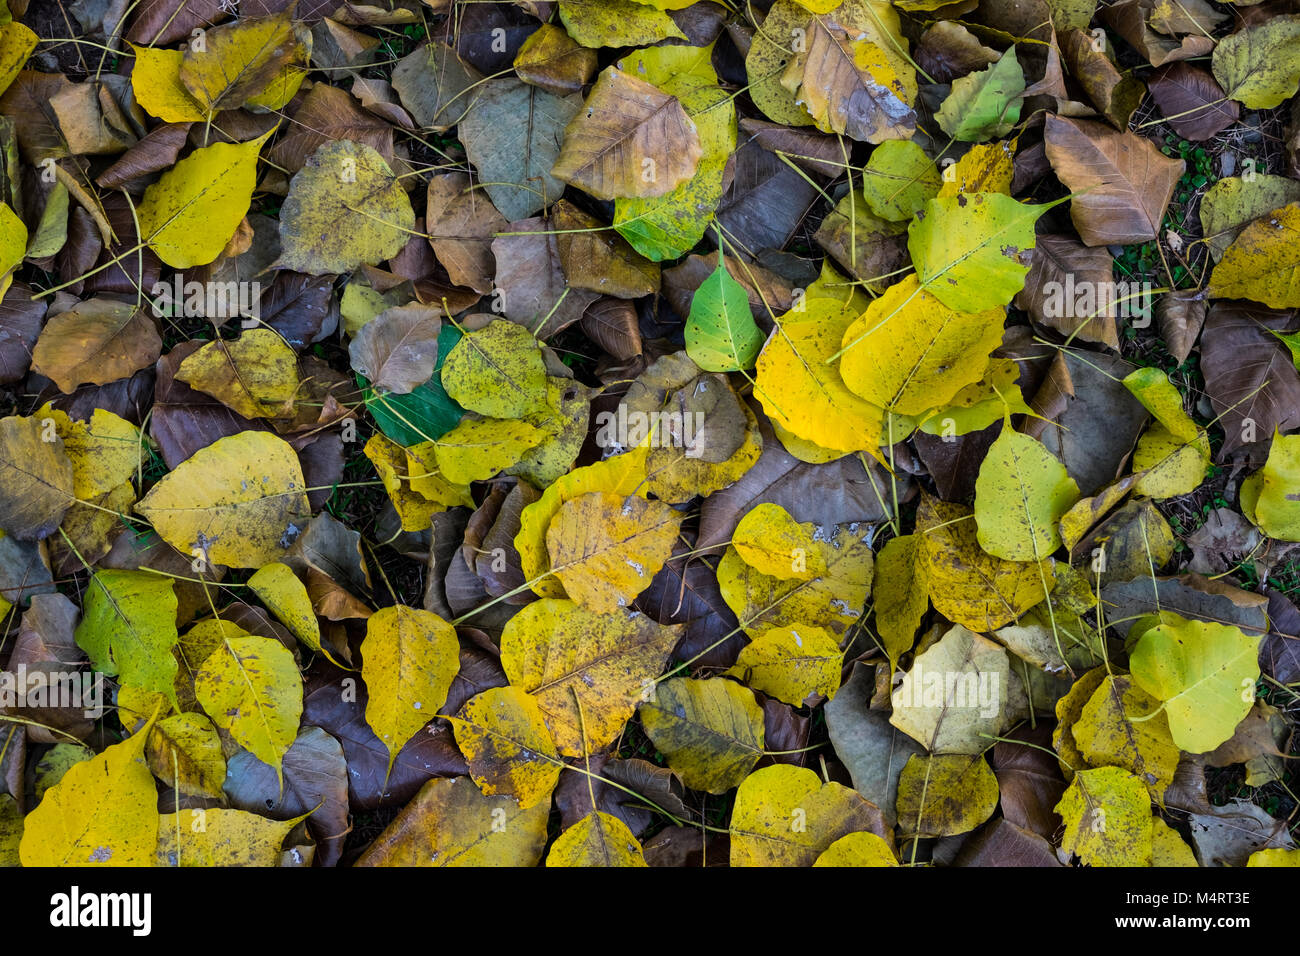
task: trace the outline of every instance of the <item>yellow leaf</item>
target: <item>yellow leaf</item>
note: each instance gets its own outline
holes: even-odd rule
[[[356,866],[536,866],[540,862],[547,837],[547,823],[550,811],[549,800],[524,809],[510,796],[485,796],[468,776],[430,779],[357,862]]]
[[[180,269],[209,264],[218,257],[231,239],[249,209],[256,180],[256,166],[260,148],[270,133],[251,141],[237,144],[218,143],[197,149],[163,173],[159,180],[148,187],[137,212],[141,236],[166,264]]]
[[[1055,582],[1047,562],[1040,564],[1006,561],[987,554],[979,546],[973,511],[960,505],[950,504],[924,495],[917,513],[916,530],[925,540],[930,596],[936,610],[950,620],[977,632],[988,632],[1008,624],[1042,601]]]
[[[218,339],[201,346],[181,362],[175,377],[196,389],[216,398],[245,418],[274,417],[290,417],[293,412],[292,403],[299,386],[296,354],[277,332],[269,328],[257,328],[244,332],[237,340]]]
[[[737,616],[742,628],[755,635],[770,627],[808,625],[826,628],[838,637],[861,619],[873,578],[873,556],[870,548],[847,529],[841,529],[832,540],[814,541],[815,548],[826,569],[824,573],[807,581],[785,580],[765,575],[746,564],[734,546],[729,547],[717,567],[718,581],[724,600]]]
[[[366,636],[361,646],[362,676],[369,694],[366,710],[366,722],[389,750],[388,773],[402,747],[435,716],[446,701],[451,683],[459,669],[459,642],[454,628],[435,613],[419,609],[399,605],[381,609],[367,619]]]
[[[798,437],[841,452],[865,451],[878,458],[882,437],[883,410],[852,393],[841,378],[837,365],[826,361],[841,348],[845,333],[857,316],[835,299],[805,300],[803,311],[791,311],[781,317],[757,361],[755,393],[769,416]]]
[[[890,867],[899,865],[888,843],[874,833],[858,832],[848,834],[832,843],[814,862],[813,867]]]
[[[205,30],[203,44],[196,50],[193,45],[185,52],[180,71],[180,80],[193,97],[209,112],[239,108],[264,91],[287,64],[302,55],[290,13],[262,19],[246,18]]]
[[[269,433],[248,431],[222,438],[195,453],[157,483],[136,506],[136,511],[146,518],[167,542],[183,554],[204,557],[208,563],[243,568],[258,568],[284,555],[312,518],[298,457],[289,443]]]
[[[179,713],[159,721],[148,736],[146,752],[149,767],[157,777],[185,795],[222,797],[222,788],[226,775],[226,763],[217,732],[210,721],[200,713]]]
[[[42,420],[47,417],[53,419],[55,431],[63,441],[64,450],[72,464],[74,494],[79,500],[92,501],[112,491],[135,476],[143,452],[141,433],[133,424],[104,409],[94,408],[88,421],[74,421],[64,412],[47,404],[38,411],[36,417]]]
[[[751,690],[731,680],[680,678],[655,684],[651,695],[639,705],[638,714],[646,733],[672,769],[690,789],[720,794],[738,785],[751,771],[763,754],[765,732],[764,715]]]
[[[839,688],[843,655],[835,638],[822,628],[802,625],[766,629],[741,651],[735,665],[725,673],[745,681],[750,687],[797,707],[823,698],[831,699]]]
[[[468,763],[470,775],[484,794],[504,794],[514,797],[524,809],[548,800],[564,767],[535,698],[516,687],[497,687],[486,690],[467,701],[456,717],[451,719],[457,746]]]
[[[544,599],[528,604],[505,624],[501,639],[501,663],[511,684],[535,696],[562,756],[579,756],[600,751],[616,739],[646,691],[661,672],[682,632],[682,626],[665,627],[636,612],[595,613],[568,600]]]
[[[558,579],[548,576],[551,567],[546,537],[549,526],[564,503],[591,492],[607,492],[619,495],[645,494],[647,446],[643,445],[630,451],[588,466],[577,468],[558,479],[547,488],[540,499],[524,508],[520,516],[520,529],[513,542],[520,555],[523,574],[535,593],[547,597],[563,597],[565,592]]]
[[[684,516],[663,502],[633,495],[623,496],[608,492],[590,492],[564,502],[548,526],[546,538],[551,567],[570,597],[597,612],[611,612],[629,605],[638,593],[644,590],[671,555]]]
[[[989,143],[975,144],[954,164],[946,169],[938,196],[942,198],[964,193],[995,192],[1010,195],[1016,139]]]
[[[991,352],[1001,344],[1005,314],[1001,308],[971,313],[953,311],[923,288],[913,274],[888,288],[844,333],[842,345],[846,350],[840,361],[840,374],[847,386],[865,401],[909,416],[948,404],[962,388],[979,381],[987,368]]]
[[[130,45],[135,58],[131,79],[137,103],[150,114],[164,122],[173,123],[203,121],[208,114],[203,106],[193,98],[180,79],[180,69],[185,54],[181,51]]]
[[[747,564],[763,574],[781,579],[808,580],[825,572],[825,560],[813,537],[815,526],[810,523],[798,524],[780,504],[761,503],[745,514],[737,525],[732,537],[732,542],[740,556]]]
[[[1078,771],[1056,808],[1066,825],[1060,846],[1091,866],[1141,867],[1150,866],[1152,858],[1152,816],[1150,799],[1142,779],[1116,766]]]
[[[877,630],[893,668],[902,654],[911,649],[918,629],[929,606],[929,567],[925,539],[919,533],[892,538],[878,554],[876,560],[876,584],[874,598]]]
[[[1199,865],[1192,850],[1183,839],[1181,835],[1157,815],[1152,816],[1152,867],[1198,867]],[[1258,851],[1262,852],[1289,852],[1287,851]],[[1247,866],[1256,864],[1248,861]],[[1300,851],[1290,851],[1299,855]]]
[[[959,625],[953,625],[942,638],[916,655],[911,669],[892,692],[890,723],[924,745],[930,752],[942,754],[979,754],[989,746],[988,736],[1000,735],[1014,722],[1008,711],[1013,680],[1006,648]]]
[[[248,579],[247,583],[263,604],[300,641],[338,666],[338,661],[322,646],[320,628],[312,603],[305,586],[288,566],[282,562],[271,562],[260,569]]]
[[[0,202],[0,296],[4,295],[12,281],[12,273],[22,262],[26,253],[28,234],[26,226],[13,210],[4,203]]]
[[[452,482],[442,472],[438,464],[438,442],[434,440],[417,444],[407,449],[405,453],[410,489],[423,498],[439,506],[435,511],[458,505],[473,506],[473,501],[467,485]]]
[[[4,92],[16,77],[39,42],[38,35],[24,25],[16,21],[0,24],[0,95]]]
[[[1008,420],[983,459],[977,476],[974,512],[979,545],[989,555],[1011,561],[1043,561],[1061,545],[1059,526],[1060,519],[1080,497],[1077,485],[1062,463],[1034,438],[1012,430]]]
[[[446,510],[449,504],[444,501],[432,501],[414,489],[412,475],[417,467],[422,489],[431,493],[447,490],[438,484],[438,476],[425,471],[418,461],[413,461],[407,450],[377,432],[366,443],[362,451],[371,461],[397,513],[403,530],[415,532],[429,529],[433,514]],[[431,446],[428,450],[428,459],[435,456]],[[418,456],[421,452],[418,446],[412,450]]]
[[[1265,849],[1256,851],[1250,855],[1246,867],[1293,867],[1300,866],[1300,849]]]
[[[239,744],[263,762],[273,767],[282,782],[282,758],[296,737],[302,710],[302,682],[292,655],[279,640],[244,634],[236,637],[227,636],[202,665],[195,677],[195,692],[199,703],[217,727],[227,730]]]
[[[623,821],[607,813],[592,811],[563,832],[551,847],[546,860],[546,867],[646,867],[642,848],[631,831]]]
[[[1144,782],[1155,799],[1161,800],[1166,787],[1172,782],[1181,754],[1170,735],[1168,721],[1160,709],[1160,702],[1135,685],[1129,676],[1106,676],[1070,727],[1075,746],[1091,767],[1116,766],[1131,772]]]
[[[297,817],[283,821],[272,820],[247,811],[215,807],[207,809],[185,810],[160,817],[157,852],[157,865],[165,867],[278,867],[283,842],[290,832],[304,817]]]
[[[382,155],[370,146],[344,139],[327,141],[312,154],[290,182],[289,191],[282,206],[280,223],[281,255],[278,266],[314,275],[335,274],[351,271],[362,265],[373,265],[395,256],[408,241],[414,226],[414,213],[409,198]]]
[[[144,752],[148,727],[89,760],[74,764],[26,817],[19,853],[23,867],[104,865],[114,867],[153,866],[159,830],[158,799],[153,777],[145,763]]]
[[[1300,472],[1300,435],[1285,436],[1275,433],[1263,468],[1249,476],[1241,483],[1240,499],[1243,513],[1269,537],[1285,541],[1300,541]]]
[[[852,790],[834,782],[823,783],[813,771],[785,764],[778,764],[755,771],[737,789],[730,826],[730,866],[774,866],[805,867],[813,865],[820,855],[835,842],[849,833],[871,831],[883,836],[885,829],[879,809]]]

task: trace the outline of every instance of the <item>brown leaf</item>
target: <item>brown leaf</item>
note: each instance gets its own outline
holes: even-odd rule
[[[598,51],[584,48],[571,39],[563,28],[544,22],[520,51],[514,63],[517,76],[526,82],[561,97],[578,92],[590,81],[598,66]]]
[[[692,661],[694,666],[727,668],[732,665],[746,641],[738,626],[737,619],[722,597],[716,574],[716,559],[691,555],[691,535],[683,534],[675,544],[673,554],[634,603],[634,607],[658,623],[665,625],[685,624],[684,634],[674,650],[674,661]]]
[[[1241,446],[1257,441],[1266,441],[1275,429],[1283,433],[1300,427],[1300,377],[1289,350],[1268,330],[1287,331],[1295,328],[1295,314],[1291,311],[1279,311],[1244,302],[1215,301],[1210,309],[1201,338],[1201,366],[1205,379],[1205,388],[1225,433],[1221,456],[1227,456]]]
[[[1002,812],[1008,821],[1051,840],[1061,826],[1061,820],[1054,810],[1067,788],[1057,758],[1050,752],[1052,732],[1048,725],[1041,724],[1036,728],[1022,727],[1007,734],[1008,739],[1024,743],[998,742],[993,749],[991,762],[999,784]]]
[[[1224,92],[1211,73],[1182,61],[1162,67],[1149,81],[1150,92],[1170,125],[1183,138],[1198,142],[1208,140],[1236,122],[1240,114],[1240,105],[1235,101],[1226,99]]]
[[[740,129],[764,149],[781,156],[808,172],[831,178],[839,176],[848,162],[847,147],[834,137],[811,130],[789,127],[759,119],[748,117],[740,121]]]
[[[884,501],[890,501],[891,485],[874,461],[868,471],[860,456],[847,456],[825,464],[815,465],[800,461],[784,450],[765,418],[760,418],[760,427],[763,437],[763,450],[756,464],[736,482],[705,499],[700,512],[699,549],[716,549],[729,542],[741,517],[759,503],[773,503],[782,506],[799,522],[810,522],[824,527],[855,522],[878,522],[886,518]],[[905,500],[911,488],[910,479],[900,474],[897,485],[899,500]]]
[[[16,129],[19,148],[23,161],[37,167],[43,159],[68,157],[71,152],[60,128],[51,100],[65,90],[72,88],[71,82],[61,74],[22,70],[0,98],[0,113],[12,121]]]
[[[1093,49],[1092,36],[1076,28],[1064,33],[1062,46],[1071,74],[1076,77],[1095,107],[1120,131],[1127,130],[1129,119],[1143,98],[1143,85],[1131,75],[1121,74],[1104,52]]]
[[[525,581],[519,554],[514,544],[514,538],[519,532],[521,510],[541,498],[540,493],[525,481],[505,479],[493,483],[491,491],[467,522],[461,554],[464,562],[477,573],[489,595],[502,599],[505,603],[523,605],[535,598],[527,589],[519,590]]]
[[[46,300],[32,300],[32,289],[24,283],[14,281],[0,302],[0,385],[15,382],[25,377],[31,363],[31,353],[41,331],[42,320],[47,308]]]
[[[1066,336],[1102,344],[1118,352],[1119,346],[1114,303],[1106,310],[1097,301],[1096,291],[1112,288],[1113,281],[1113,259],[1105,248],[1088,248],[1069,235],[1040,235],[1032,252],[1032,259],[1024,288],[1015,296],[1015,306],[1030,313],[1037,322]],[[1075,307],[1078,296],[1076,291],[1091,289],[1087,300],[1098,304],[1079,315]],[[1056,283],[1060,288],[1047,290],[1047,283]],[[1058,294],[1054,297],[1049,294],[1050,290]]]
[[[933,480],[939,498],[947,502],[968,504],[973,500],[979,467],[992,444],[1001,430],[1003,422],[996,422],[984,429],[946,438],[917,431],[913,436],[917,452]]]
[[[581,321],[583,332],[605,351],[618,360],[626,361],[642,354],[642,343],[637,312],[632,303],[624,299],[603,296],[589,306]]]
[[[142,0],[138,6],[127,38],[133,43],[149,46],[167,46],[190,36],[193,29],[210,25],[224,18],[227,14],[227,7],[219,0],[188,0],[183,4],[178,4],[171,0]]]
[[[162,343],[153,321],[133,304],[118,302],[105,297],[89,300],[50,319],[33,349],[33,368],[53,381],[66,395],[82,383],[105,384],[130,375],[156,360],[161,352]]]
[[[167,169],[175,163],[180,151],[185,144],[192,123],[171,123],[158,126],[131,147],[111,166],[96,178],[95,183],[106,190],[123,188],[130,184],[144,186],[133,182],[151,174]]]
[[[324,867],[338,863],[349,828],[348,797],[348,769],[340,743],[319,727],[303,726],[284,756],[281,772],[259,760],[244,749],[230,759],[222,789],[231,806],[277,820],[286,820],[309,813],[308,826],[317,842],[318,859]]]
[[[333,294],[333,276],[316,276],[279,269],[270,285],[261,292],[259,317],[261,322],[277,331],[292,348],[299,349],[332,334],[337,329],[338,315],[338,304]]]
[[[191,355],[203,345],[202,341],[193,340],[180,343],[156,363],[155,401],[150,418],[150,433],[169,469],[173,469],[196,452],[221,438],[251,429],[263,429],[267,427],[263,422],[255,423],[237,414],[215,398],[198,391],[174,377],[183,360]]]
[[[438,336],[442,324],[439,309],[414,304],[388,309],[364,325],[348,345],[352,368],[367,378],[374,387],[397,394],[407,394],[430,378],[439,356]]]
[[[693,176],[703,153],[698,130],[678,100],[645,81],[610,66],[600,76],[582,108],[565,129],[562,149],[551,171],[552,175],[602,200],[623,197],[655,197],[665,195]]]
[[[427,229],[432,249],[453,283],[486,294],[491,291],[496,267],[492,252],[492,239],[495,234],[508,229],[508,224],[483,192],[474,188],[469,175],[458,172],[433,175],[429,181],[427,193]]]
[[[1098,12],[1099,17],[1142,54],[1155,67],[1170,62],[1204,56],[1213,51],[1215,40],[1201,33],[1194,33],[1177,39],[1158,33],[1148,25],[1148,16],[1155,4],[1155,0],[1122,0],[1116,3],[1100,6]]]
[[[377,151],[390,165],[394,163],[392,126],[362,108],[361,103],[348,93],[326,83],[316,83],[307,94],[288,125],[286,134],[269,153],[269,160],[292,174],[302,168],[308,158],[323,144],[335,140],[348,140],[368,145]]]
[[[801,226],[812,205],[820,199],[821,193],[805,174],[753,141],[741,146],[731,157],[733,176],[716,213],[716,218],[728,238],[728,248],[740,250],[748,256],[757,257],[763,250],[784,248]]]
[[[506,232],[523,234],[498,236],[492,243],[492,252],[497,264],[496,285],[501,290],[504,317],[533,331],[541,339],[546,339],[580,319],[588,306],[598,297],[598,293],[569,287],[562,268],[557,241],[548,219],[541,216],[509,223]]]
[[[1188,358],[1200,335],[1205,321],[1208,302],[1201,293],[1190,290],[1172,292],[1161,297],[1155,308],[1155,314],[1161,336],[1171,356],[1181,365]]]
[[[955,79],[983,69],[997,61],[1000,56],[999,51],[983,45],[963,24],[948,20],[940,20],[924,30],[914,55],[919,67],[927,73],[938,83],[950,83]]]
[[[916,114],[900,96],[900,88],[879,83],[872,73],[858,67],[852,38],[842,26],[819,17],[811,19],[811,35],[808,39],[799,94],[805,108],[823,131],[843,134],[854,140],[876,143],[889,139],[909,139],[916,130]]]
[[[656,293],[660,284],[660,266],[641,257],[619,234],[596,218],[583,212],[566,200],[562,200],[551,209],[551,227],[556,231],[555,240],[562,269],[571,287],[622,298],[631,299]]]
[[[1071,201],[1071,218],[1086,245],[1129,244],[1153,240],[1159,235],[1164,214],[1185,167],[1184,161],[1165,157],[1150,141],[1132,132],[1120,133],[1098,122],[1062,119],[1048,115],[1045,127],[1045,151],[1058,177],[1075,194]]]
[[[345,685],[349,675],[318,658],[304,677],[303,723],[320,727],[340,741],[347,764],[350,805],[354,811],[401,805],[411,798],[425,781],[436,776],[453,776],[466,773],[468,768],[455,747],[450,727],[446,722],[433,720],[406,743],[396,756],[386,789],[383,784],[389,761],[389,750],[366,723],[364,713],[368,697],[365,685],[354,677]]]
[[[1268,598],[1269,633],[1260,644],[1259,658],[1261,669],[1280,684],[1293,684],[1300,680],[1300,610],[1284,593],[1268,587],[1264,592]]]
[[[1043,837],[1022,828],[1003,817],[999,817],[980,829],[966,840],[954,861],[954,865],[966,867],[1062,867],[1051,846]]]

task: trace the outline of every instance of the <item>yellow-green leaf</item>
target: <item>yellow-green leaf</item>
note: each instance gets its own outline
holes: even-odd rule
[[[763,754],[765,729],[763,712],[750,689],[731,680],[682,678],[657,683],[639,706],[638,713],[646,733],[672,769],[689,788],[719,795],[737,786],[751,771]]]

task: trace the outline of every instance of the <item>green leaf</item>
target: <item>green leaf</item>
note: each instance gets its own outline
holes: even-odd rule
[[[383,434],[404,447],[439,438],[456,426],[466,411],[448,395],[442,383],[441,374],[443,364],[451,350],[461,338],[461,332],[449,323],[443,323],[438,337],[439,355],[430,378],[407,394],[400,395],[389,393],[381,396],[368,387],[364,392],[364,399],[368,410]]]
[[[863,171],[863,196],[874,214],[889,221],[909,221],[930,199],[935,198],[941,187],[941,178],[935,164],[916,143],[906,140],[887,140],[874,149]]]
[[[980,142],[1006,135],[1019,120],[1021,99],[1025,88],[1025,79],[1013,45],[999,60],[983,70],[959,78],[953,82],[951,91],[934,117],[943,131],[959,141]]]
[[[752,368],[765,339],[754,321],[745,289],[727,270],[720,254],[718,267],[700,285],[693,298],[684,333],[687,355],[705,371],[730,372]]]

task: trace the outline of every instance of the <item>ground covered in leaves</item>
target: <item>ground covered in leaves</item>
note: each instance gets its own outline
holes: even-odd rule
[[[0,22],[0,865],[1298,866],[1293,755],[1300,672],[1300,133],[1300,16],[1287,1],[1229,5],[1199,0],[661,0],[99,1],[9,0]]]

